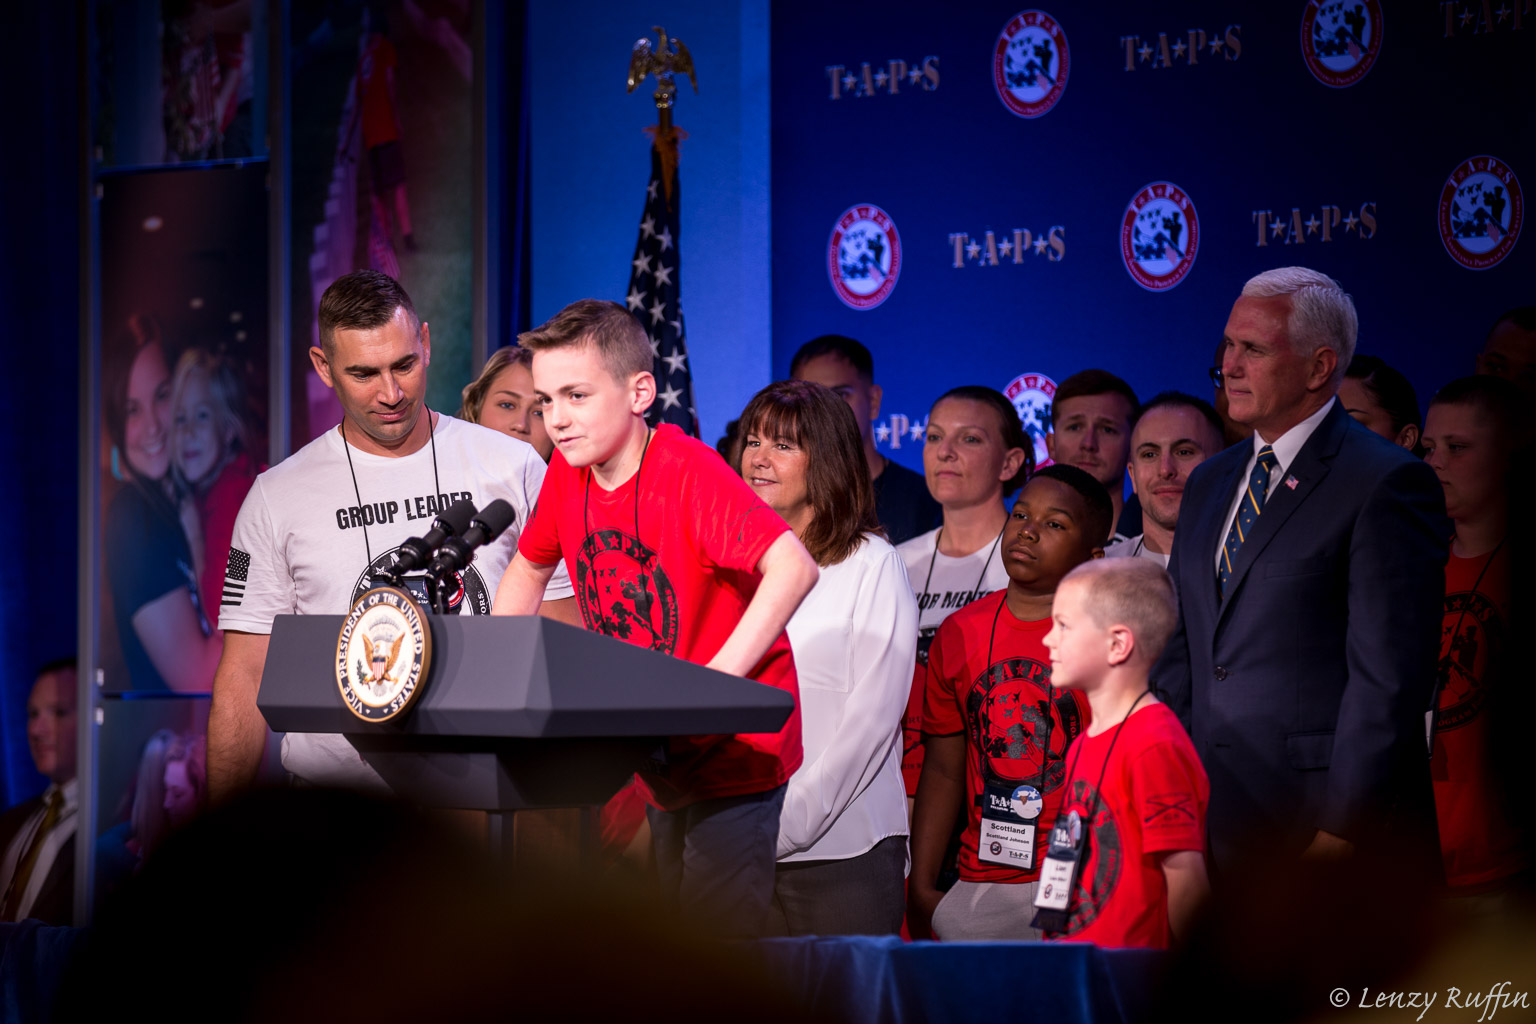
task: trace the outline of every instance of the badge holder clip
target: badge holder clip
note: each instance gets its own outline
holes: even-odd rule
[[[1047,851],[1043,859],[1034,904],[1037,910],[1031,925],[1048,935],[1064,933],[1070,919],[1071,901],[1079,880],[1086,851],[1087,828],[1076,810],[1059,817],[1052,831]]]

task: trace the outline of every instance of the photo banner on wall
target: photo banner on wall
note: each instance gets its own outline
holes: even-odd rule
[[[947,388],[974,383],[1016,391],[1034,434],[1049,422],[1048,389],[1020,382],[1056,382],[1092,366],[1116,372],[1144,398],[1171,388],[1210,398],[1209,366],[1232,303],[1248,277],[1278,267],[1301,264],[1334,276],[1355,298],[1360,316],[1359,352],[1380,356],[1409,376],[1423,403],[1438,386],[1469,371],[1490,325],[1503,311],[1532,302],[1536,247],[1525,233],[1523,181],[1536,174],[1536,111],[1518,98],[1536,93],[1536,21],[1528,11],[1458,2],[1400,9],[1371,0],[1292,0],[1270,5],[1108,3],[1092,10],[965,4],[938,15],[919,5],[862,3],[773,9],[772,186],[774,372],[783,376],[798,345],[827,332],[855,337],[870,347],[884,395],[876,431],[881,450],[915,467],[928,406]]]
[[[96,161],[104,169],[266,158],[267,40],[268,0],[213,2],[206,0],[165,0],[155,5],[103,2],[89,5],[93,26],[91,66],[97,98],[93,135]]]
[[[98,570],[104,692],[208,692],[223,644],[217,626],[235,517],[268,451],[267,167],[258,164],[112,174],[99,180],[103,463],[100,467],[102,563]]]
[[[340,404],[312,367],[309,350],[319,344],[317,312],[324,290],[339,277],[358,269],[375,269],[400,280],[430,332],[432,364],[426,404],[435,410],[457,413],[462,389],[480,368],[472,365],[474,214],[473,165],[473,5],[422,5],[390,2],[342,6],[296,5],[291,16],[292,93],[306,101],[294,104],[292,135],[292,354],[293,440],[295,449],[342,421]]]

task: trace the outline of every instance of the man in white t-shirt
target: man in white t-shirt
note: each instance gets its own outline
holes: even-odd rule
[[[256,701],[274,616],[285,613],[342,614],[373,584],[372,573],[392,565],[401,542],[426,533],[439,513],[458,500],[469,499],[481,508],[498,497],[510,502],[516,519],[497,541],[480,549],[448,598],[451,614],[486,614],[542,485],[546,465],[531,446],[504,434],[427,410],[424,404],[430,355],[430,335],[398,281],[376,271],[358,271],[336,280],[321,298],[318,320],[322,346],[309,350],[318,375],[336,391],[344,421],[256,479],[237,517],[219,614],[225,644],[214,682],[209,724],[208,783],[213,799],[226,797],[255,779],[267,732]],[[294,775],[310,783],[377,789],[384,785],[342,735],[292,733],[283,740],[283,765]],[[575,623],[574,593],[562,572],[551,580],[541,614]],[[424,598],[420,573],[404,582]]]
[[[1143,533],[1130,537],[1118,537],[1105,550],[1106,557],[1137,557],[1152,560],[1167,569],[1186,481],[1191,470],[1223,448],[1222,420],[1212,406],[1198,397],[1168,390],[1144,405],[1132,431],[1128,467],[1133,489],[1141,504]]]

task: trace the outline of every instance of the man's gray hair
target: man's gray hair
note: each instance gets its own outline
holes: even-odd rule
[[[1299,355],[1308,356],[1325,347],[1332,349],[1337,355],[1337,366],[1330,384],[1336,388],[1342,380],[1354,354],[1358,332],[1358,322],[1353,300],[1334,279],[1322,273],[1302,267],[1285,267],[1264,272],[1246,281],[1241,296],[1255,298],[1289,296],[1292,302],[1286,330],[1294,349]]]

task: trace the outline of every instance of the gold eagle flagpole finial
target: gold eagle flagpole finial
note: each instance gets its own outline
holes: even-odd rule
[[[697,95],[698,89],[694,64],[687,46],[680,39],[670,38],[663,27],[653,26],[659,38],[654,47],[649,37],[641,37],[633,46],[627,81],[627,92],[633,92],[650,74],[655,76],[658,85],[653,96],[658,112],[658,124],[647,132],[652,132],[663,161],[665,187],[670,197],[677,158],[677,141],[686,135],[672,124],[672,109],[677,89],[674,75],[686,74]]]

